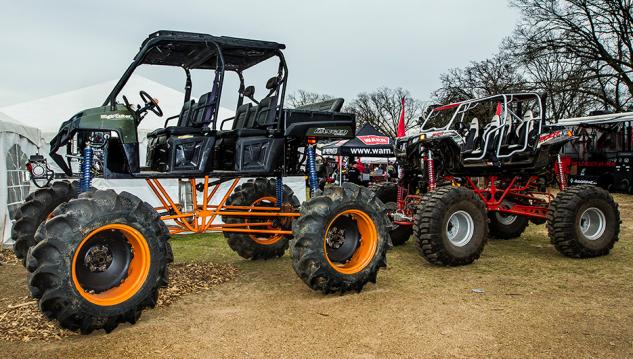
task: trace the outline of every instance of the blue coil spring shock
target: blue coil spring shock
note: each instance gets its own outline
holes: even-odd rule
[[[83,151],[83,158],[81,164],[80,190],[81,193],[89,191],[91,187],[92,175],[93,150],[88,144]]]
[[[315,150],[313,145],[308,145],[306,151],[307,149],[307,168],[309,180],[310,190],[310,194],[312,197],[318,188],[318,182],[316,164],[316,157]]]
[[[276,207],[281,207],[283,203],[283,181],[282,176],[278,175],[276,179]]]

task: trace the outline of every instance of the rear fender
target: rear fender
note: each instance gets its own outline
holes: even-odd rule
[[[318,139],[325,139],[329,140],[336,139],[350,139],[355,137],[355,115],[351,114],[335,112],[323,111],[292,110],[284,110],[284,137],[301,138],[314,137]]]

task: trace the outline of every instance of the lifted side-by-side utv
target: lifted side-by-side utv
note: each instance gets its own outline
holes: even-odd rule
[[[222,231],[232,249],[246,259],[264,259],[280,257],[290,245],[294,270],[310,288],[325,292],[360,291],[367,282],[375,282],[378,269],[385,266],[385,253],[389,243],[388,222],[382,202],[369,190],[350,184],[319,191],[315,165],[315,146],[318,141],[354,137],[355,116],[341,112],[342,98],[293,109],[283,108],[288,72],[282,50],[286,47],[279,43],[161,30],[150,35],[143,43],[132,63],[101,106],[80,112],[64,123],[51,143],[51,156],[69,177],[79,177],[78,183],[58,182],[31,195],[22,207],[13,229],[17,257],[25,258],[30,292],[48,318],[57,319],[63,327],[87,333],[95,329],[113,330],[120,322],[136,322],[144,308],[155,305],[159,288],[167,284],[167,269],[173,257],[168,240],[171,233]],[[138,126],[148,111],[163,115],[157,100],[141,90],[142,106],[133,106],[120,92],[137,67],[145,64],[183,68],[186,92],[180,114],[167,119],[162,127],[149,134],[146,167],[140,165]],[[95,176],[104,178],[145,179],[162,205],[155,209],[130,193],[93,189],[90,182]],[[266,82],[264,97],[256,98],[254,86],[246,86],[244,71],[270,59],[278,61],[277,73]],[[217,118],[225,75],[236,75],[240,83],[235,117],[227,119]],[[310,197],[302,206],[282,178],[293,175],[308,176]],[[195,99],[191,97],[191,70],[207,70],[212,74],[208,92]],[[179,199],[172,199],[161,183],[161,179],[179,179]],[[211,204],[221,184],[228,181],[231,189],[217,204]],[[239,185],[240,177],[256,177]],[[221,225],[213,222],[219,216],[223,219]]]
[[[573,133],[561,127],[547,125],[544,115],[545,111],[541,97],[534,93],[504,94],[454,103],[434,108],[427,114],[419,133],[398,139],[396,146],[396,156],[403,169],[397,190],[391,190],[390,198],[381,198],[386,202],[396,202],[395,209],[388,213],[401,236],[392,240],[402,242],[413,234],[420,254],[431,263],[452,266],[468,264],[479,258],[489,235],[501,239],[518,238],[530,222],[537,224],[546,223],[551,242],[558,251],[567,256],[577,258],[595,257],[607,254],[619,237],[620,217],[617,205],[607,191],[594,186],[568,187],[559,154],[562,146],[573,139]],[[548,190],[552,185],[558,185],[560,191],[555,195]],[[379,188],[377,195],[388,193]]]

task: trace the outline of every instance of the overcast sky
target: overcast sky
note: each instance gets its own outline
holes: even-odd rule
[[[0,1],[0,106],[11,104],[67,91],[109,80],[119,78],[148,34],[158,29],[170,29],[276,41],[287,45],[285,53],[289,68],[289,92],[301,89],[329,94],[351,99],[355,94],[382,86],[408,88],[416,98],[426,100],[439,83],[439,75],[452,67],[460,67],[471,61],[484,59],[495,53],[503,37],[509,35],[518,19],[517,11],[508,7],[507,0],[419,0],[349,1],[341,0],[299,1],[295,0],[239,1],[93,1]],[[156,81],[181,89],[181,83],[169,78],[151,77]]]

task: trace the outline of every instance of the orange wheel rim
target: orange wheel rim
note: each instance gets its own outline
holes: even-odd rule
[[[338,214],[331,220],[326,229],[324,241],[323,239],[325,257],[330,266],[338,272],[344,274],[355,274],[367,267],[374,257],[378,246],[378,238],[376,226],[368,214],[363,211],[356,209],[349,209]],[[331,233],[343,217],[349,218],[355,222],[358,232],[358,242],[351,258],[344,261],[337,261],[330,257],[328,253],[328,246],[331,246],[330,239]]]
[[[266,245],[271,245],[276,243],[282,239],[284,235],[278,234],[269,235],[256,233],[254,234],[249,234],[249,237],[255,242],[259,244]],[[251,207],[255,207],[260,204],[264,202],[270,202],[272,208],[276,206],[276,197],[270,196],[265,196],[258,199],[251,204]],[[278,229],[271,225],[263,227],[262,226],[252,227],[255,229],[262,229],[262,228],[274,230]],[[248,224],[248,218],[244,221]],[[247,229],[251,229],[250,225]],[[250,209],[249,212],[253,212]],[[251,223],[256,223],[255,221]]]
[[[130,226],[122,224],[109,224],[91,231],[80,243],[73,254],[72,267],[72,280],[77,290],[83,298],[92,303],[101,306],[112,306],[125,302],[134,296],[142,287],[148,276],[151,264],[150,250],[144,236],[137,230]],[[114,259],[110,264],[98,262],[96,265],[89,255],[96,248],[104,253],[108,253],[106,249],[108,238],[112,238],[112,244],[117,243],[118,248],[124,251],[126,244],[130,254],[125,267],[127,273],[119,273],[121,280],[117,279],[115,284],[110,288],[99,290],[92,289],[93,283],[114,264]],[[108,258],[107,254],[101,254],[99,258]],[[121,258],[117,258],[116,264],[120,266]]]

